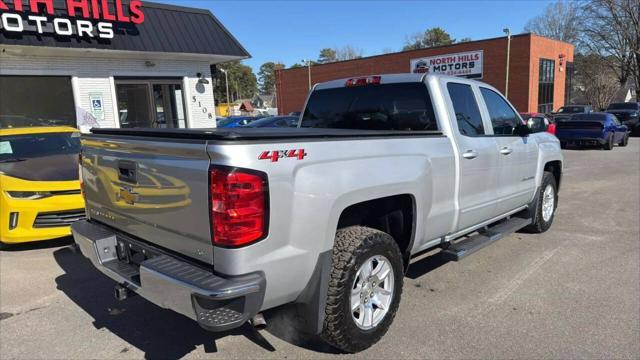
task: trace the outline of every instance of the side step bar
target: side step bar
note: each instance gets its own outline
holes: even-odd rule
[[[532,223],[532,219],[525,219],[517,217],[512,217],[491,227],[486,230],[482,231],[477,234],[456,242],[452,242],[449,247],[442,251],[441,255],[448,261],[458,261],[471,254],[502,238],[507,235],[515,232]]]

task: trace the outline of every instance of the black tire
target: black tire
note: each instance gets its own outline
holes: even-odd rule
[[[321,337],[331,345],[345,352],[353,353],[367,349],[374,344],[386,333],[394,318],[400,302],[404,275],[402,255],[394,238],[386,233],[371,228],[360,226],[352,226],[337,230],[332,256],[332,268],[330,277],[323,329]],[[372,329],[364,330],[357,326],[352,314],[350,303],[350,295],[357,271],[366,260],[375,255],[382,255],[388,259],[393,270],[394,287],[389,309],[380,322]]]
[[[548,230],[551,226],[553,222],[558,203],[558,196],[556,179],[551,172],[544,171],[540,193],[537,200],[535,212],[535,222],[522,229],[526,232],[533,233],[542,233]],[[551,186],[553,188],[554,202],[553,212],[550,218],[546,222],[544,219],[542,214],[544,193],[547,186]]]
[[[613,134],[609,134],[608,139],[607,137],[607,142],[603,145],[603,149],[606,150],[612,150],[614,146],[614,141]]]
[[[8,249],[10,245],[2,242],[0,240],[0,250],[4,250]]]
[[[621,147],[624,147],[628,145],[629,137],[629,133],[626,133],[623,138],[619,143],[618,145]]]

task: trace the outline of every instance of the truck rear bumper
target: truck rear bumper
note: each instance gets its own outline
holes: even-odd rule
[[[100,224],[86,220],[73,223],[72,230],[74,239],[83,255],[89,259],[97,269],[123,286],[159,306],[173,310],[195,320],[204,328],[211,331],[222,331],[241,326],[259,311],[262,305],[266,284],[263,273],[255,273],[234,277],[223,277],[171,255],[163,253],[152,247],[141,243]],[[119,259],[117,247],[128,246],[133,243],[145,253],[152,254],[138,265]]]

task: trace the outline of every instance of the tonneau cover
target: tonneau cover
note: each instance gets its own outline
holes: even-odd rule
[[[417,136],[442,136],[442,132],[436,131],[360,130],[317,128],[219,128],[197,129],[162,129],[140,128],[129,129],[109,128],[92,128],[91,133],[98,135],[116,135],[184,139],[215,140],[227,141],[258,140],[282,140],[302,138],[333,138],[376,137]]]

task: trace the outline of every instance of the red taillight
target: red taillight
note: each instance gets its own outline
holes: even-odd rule
[[[372,77],[353,78],[349,79],[345,82],[347,87],[356,86],[360,86],[372,84],[380,84],[381,80],[381,76],[370,76]]]
[[[552,124],[554,123],[550,124],[549,125],[547,129],[547,133],[548,132],[551,134],[555,135],[556,133],[556,124]]]
[[[250,244],[265,237],[267,233],[268,189],[265,173],[251,172],[240,169],[217,167],[210,170],[210,188],[212,239],[213,245],[227,247],[238,247]]]

